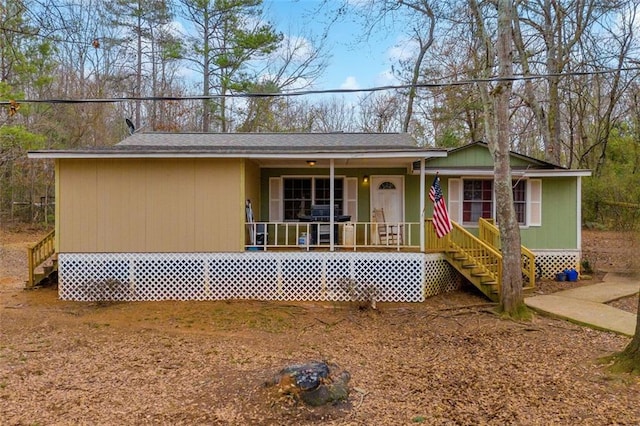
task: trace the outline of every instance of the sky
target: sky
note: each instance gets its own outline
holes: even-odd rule
[[[378,33],[363,41],[363,26],[358,22],[354,22],[355,16],[348,16],[332,24],[326,44],[329,57],[329,64],[325,74],[314,84],[314,89],[360,89],[397,83],[391,76],[391,66],[402,53],[400,31],[382,34]],[[321,4],[321,0],[263,0],[263,10],[277,30],[286,35],[307,37],[310,32],[317,36],[323,33],[332,17],[317,13],[317,9]],[[360,7],[357,0],[350,0],[352,7]]]

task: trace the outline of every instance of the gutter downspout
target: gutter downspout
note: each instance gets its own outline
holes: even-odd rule
[[[335,213],[334,209],[335,203],[335,193],[334,195],[335,187],[335,181],[334,183],[335,173],[334,161],[333,157],[330,161],[330,209],[329,207],[330,215],[330,250],[331,252],[335,251],[335,238],[334,229]]]
[[[420,235],[420,250],[423,254],[425,251],[425,191],[426,187],[425,178],[425,159],[421,157],[420,164],[420,206],[419,204],[420,212],[420,223],[419,227]]]
[[[577,204],[576,208],[577,216],[576,220],[577,226],[577,248],[579,255],[579,261],[581,261],[582,253],[582,211],[581,204],[582,186],[581,177],[578,175],[576,184],[577,184],[576,192],[577,194]],[[579,263],[576,267],[577,270],[579,270]]]

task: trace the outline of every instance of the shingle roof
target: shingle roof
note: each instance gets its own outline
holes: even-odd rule
[[[315,149],[351,149],[364,148],[377,150],[382,149],[419,149],[415,141],[409,134],[403,133],[136,133],[117,144],[116,147],[169,147],[178,149],[185,148],[210,148],[234,150],[241,149],[254,149],[263,150],[276,148],[286,150]]]
[[[61,150],[29,151],[29,158],[117,158],[134,157],[138,158],[151,157],[193,157],[228,158],[232,157],[255,158],[296,158],[314,154],[318,158],[398,158],[415,159],[433,156],[446,156],[446,150],[442,149],[419,147],[411,135],[404,133],[152,133],[142,132],[133,134],[114,146],[108,147],[95,147]]]

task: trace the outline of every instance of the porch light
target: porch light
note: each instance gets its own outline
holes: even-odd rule
[[[364,175],[363,178],[363,183],[365,184],[369,183],[369,175]]]
[[[316,160],[308,160],[306,161],[308,165],[308,166],[312,167],[316,165]]]

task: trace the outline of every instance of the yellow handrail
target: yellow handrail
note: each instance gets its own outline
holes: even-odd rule
[[[496,250],[486,243],[479,239],[457,223],[453,223],[453,230],[450,235],[451,246],[457,250],[469,256],[479,263],[479,267],[489,274],[492,279],[497,283],[497,292],[501,295],[502,271],[502,256],[500,252]]]
[[[499,229],[495,226],[493,222],[488,220],[484,218],[479,218],[478,222],[479,226],[478,235],[481,240],[489,244],[497,250],[501,250],[500,234]]]
[[[433,218],[427,218],[425,228],[425,248],[427,252],[444,252],[448,247],[448,241],[447,236],[440,238],[437,237],[433,224]]]
[[[491,279],[497,283],[497,288],[498,294],[500,294],[502,277],[502,255],[495,249],[469,232],[456,222],[452,222],[453,228],[450,233],[441,238],[437,238],[432,223],[432,219],[427,219],[426,234],[426,245],[427,251],[440,252],[454,252],[462,254],[474,259],[478,264],[478,268],[487,274]]]
[[[52,230],[40,241],[27,249],[29,275],[29,279],[27,283],[27,287],[31,287],[35,285],[35,269],[43,263],[55,253],[55,230]]]
[[[501,250],[500,237],[500,232],[493,222],[483,218],[480,218],[478,222],[479,224],[479,238],[496,249],[497,250]],[[535,254],[530,250],[524,246],[521,246],[521,254],[522,260],[521,265],[522,273],[528,278],[530,287],[535,287],[536,277]]]

